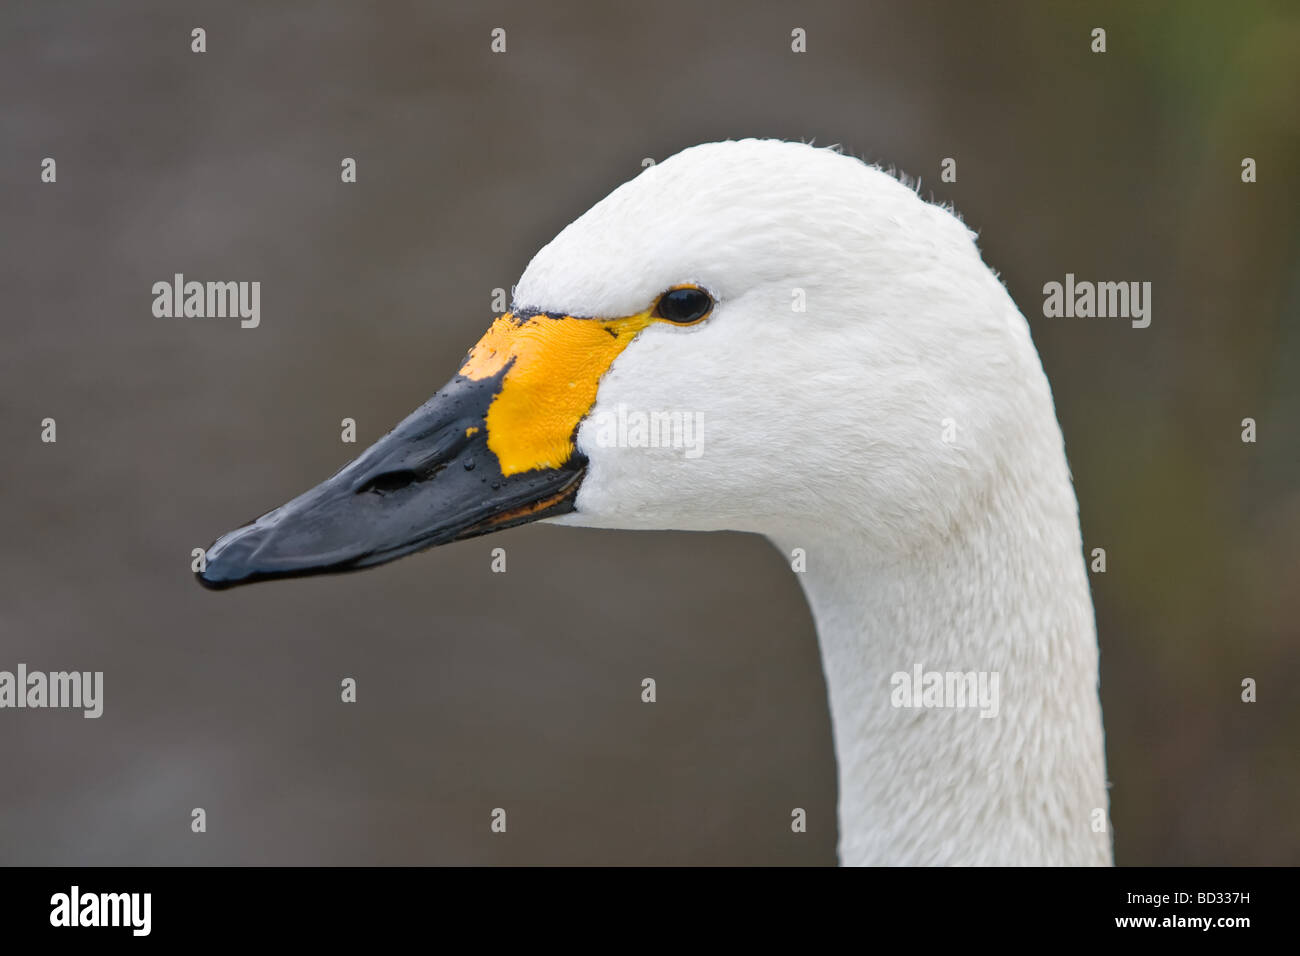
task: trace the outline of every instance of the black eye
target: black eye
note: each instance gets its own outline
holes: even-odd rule
[[[654,313],[656,317],[679,323],[690,323],[700,320],[710,312],[714,303],[710,295],[704,290],[693,287],[685,287],[670,290],[664,293],[659,300]]]

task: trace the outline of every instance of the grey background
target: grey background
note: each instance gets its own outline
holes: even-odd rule
[[[1117,856],[1119,863],[1295,863],[1300,857],[1297,754],[1298,390],[1296,11],[1285,4],[875,4],[779,3],[189,4],[8,3],[0,11],[0,292],[4,306],[0,377],[0,668],[104,670],[106,713],[0,711],[0,863],[833,863],[835,771],[815,634],[796,582],[780,556],[759,538],[586,531],[535,526],[426,553],[368,573],[207,594],[190,579],[190,550],[326,477],[442,385],[490,320],[491,289],[514,282],[535,248],[641,166],[696,142],[751,135],[815,140],[920,177],[924,194],[955,203],[1029,318],[1054,389],[1081,502],[1086,546],[1108,549],[1110,572],[1094,576]],[[1041,285],[1065,275],[1154,282],[1153,326],[1041,318]],[[154,319],[150,285],[173,276],[262,281],[262,322]],[[1241,677],[1260,680],[1259,704],[1239,703]],[[341,677],[358,678],[359,703],[338,703]],[[341,157],[358,158],[359,184],[339,183]],[[1089,53],[1091,27],[1108,27],[1109,53]],[[339,443],[342,417],[359,422],[359,445]],[[489,833],[490,810],[509,810],[509,834]],[[1241,418],[1259,420],[1259,444],[1239,442]],[[958,183],[937,181],[942,157],[958,158]],[[508,54],[489,53],[489,30],[507,28]],[[42,157],[57,158],[58,184],[38,182]],[[488,572],[494,546],[509,550],[509,573]],[[657,678],[659,703],[640,703],[641,677]],[[1239,182],[1244,155],[1259,160],[1259,183]],[[189,52],[191,27],[207,28],[208,53]],[[793,806],[808,809],[808,834],[789,831]],[[190,808],[207,809],[208,833],[190,833]],[[789,52],[792,27],[808,30],[808,53]],[[58,444],[38,440],[45,416],[58,420]]]

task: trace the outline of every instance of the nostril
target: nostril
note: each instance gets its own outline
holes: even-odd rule
[[[407,469],[383,473],[368,480],[356,490],[356,494],[371,492],[378,494],[386,494],[398,491],[417,481],[419,477],[415,471]]]
[[[369,492],[382,495],[397,492],[415,483],[427,481],[435,477],[447,467],[447,462],[440,462],[430,467],[419,469],[400,469],[379,474],[368,480],[355,490],[355,494],[361,494]]]

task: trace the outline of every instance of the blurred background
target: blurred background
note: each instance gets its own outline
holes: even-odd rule
[[[0,711],[0,862],[14,864],[205,863],[470,863],[833,864],[835,777],[823,678],[810,616],[785,560],[758,537],[590,531],[534,526],[425,553],[365,574],[206,593],[191,580],[190,550],[327,477],[444,383],[490,321],[492,289],[514,283],[535,249],[642,165],[697,142],[756,135],[817,141],[920,178],[923,195],[954,204],[1027,315],[1053,387],[1080,500],[1085,548],[1105,547],[1109,571],[1094,576],[1116,855],[1119,864],[1300,863],[1300,426],[1300,109],[1300,9],[1289,3],[674,3],[122,3],[6,3],[0,13],[0,290],[4,305],[0,376],[0,668],[104,670],[105,712]],[[1065,275],[1153,282],[1153,324],[1041,318],[1042,286]],[[199,280],[261,280],[262,324],[153,318],[151,285],[178,272]],[[490,549],[507,547],[509,573],[489,573]],[[509,833],[489,833],[491,808],[508,808]],[[658,704],[640,703],[641,677],[657,678]],[[341,158],[357,158],[358,184],[340,183]],[[941,158],[957,158],[958,183],[939,182]],[[789,832],[793,806],[808,809],[808,833]],[[357,705],[338,702],[345,676],[358,680]],[[357,419],[358,444],[339,442],[342,418]],[[1242,678],[1258,680],[1258,704],[1240,703]],[[191,808],[207,810],[208,833],[190,833]],[[58,184],[39,182],[45,156],[57,159]],[[1259,442],[1240,442],[1242,418],[1257,419]],[[507,53],[489,52],[492,28],[507,29]],[[1107,29],[1107,53],[1090,52],[1090,30]],[[44,417],[57,419],[57,444],[39,441]],[[207,53],[191,53],[191,28],[207,30]],[[807,54],[790,52],[793,28],[807,30]],[[1258,161],[1258,183],[1240,181],[1245,156]]]

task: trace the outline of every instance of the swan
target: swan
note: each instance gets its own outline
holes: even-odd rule
[[[694,146],[640,172],[566,227],[531,260],[515,289],[511,311],[495,320],[448,385],[332,478],[213,543],[198,579],[214,590],[261,580],[370,567],[418,550],[535,521],[618,529],[734,530],[764,535],[789,559],[814,617],[828,692],[838,774],[839,861],[847,865],[1110,865],[1112,849],[1098,680],[1098,646],[1076,502],[1051,393],[1025,319],[959,219],[889,174],[831,148],[752,138]],[[642,425],[656,414],[703,423],[697,446],[646,441]],[[995,713],[960,705],[965,674],[998,691]]]

